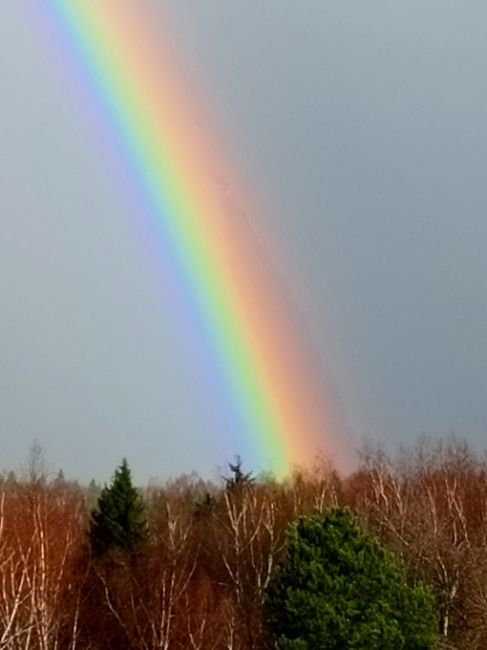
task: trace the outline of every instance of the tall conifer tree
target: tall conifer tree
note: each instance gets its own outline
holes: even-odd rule
[[[135,552],[144,542],[147,534],[146,530],[145,509],[143,500],[133,485],[130,471],[126,458],[116,470],[110,485],[104,487],[98,499],[97,506],[91,513],[90,526],[90,540],[93,551],[97,555],[101,555],[111,550],[118,549],[130,553]]]

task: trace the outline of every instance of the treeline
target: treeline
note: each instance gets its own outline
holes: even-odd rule
[[[440,647],[473,650],[487,647],[487,460],[474,454],[463,441],[452,439],[441,442],[422,441],[392,458],[379,449],[366,449],[354,474],[341,478],[329,462],[319,461],[314,468],[296,469],[289,479],[278,482],[267,476],[257,480],[236,461],[218,486],[190,474],[159,487],[151,486],[132,497],[128,467],[123,465],[96,502],[93,493],[59,477],[51,481],[36,459],[24,481],[10,474],[0,479],[0,649],[18,650],[225,649],[273,648],[266,620],[265,597],[275,567],[285,552],[287,526],[299,517],[324,514],[337,506],[347,506],[358,516],[363,529],[404,562],[410,582],[429,584],[434,596]],[[132,510],[125,513],[132,532],[116,543],[116,526],[111,530],[104,517],[129,495]],[[114,495],[114,482],[122,480],[121,491]]]

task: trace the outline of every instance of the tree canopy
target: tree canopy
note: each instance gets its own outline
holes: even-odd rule
[[[434,646],[436,624],[432,597],[423,585],[409,586],[404,569],[398,560],[362,531],[355,517],[346,509],[335,508],[323,516],[302,517],[290,525],[285,555],[275,570],[267,592],[267,608],[269,625],[277,640],[277,647],[282,649],[319,650],[365,649],[370,650],[428,650]]]
[[[231,491],[247,487],[255,482],[251,472],[245,473],[242,468],[243,461],[238,454],[235,458],[235,463],[228,463],[228,465],[231,475],[227,477],[225,475],[223,478],[226,488]]]
[[[145,541],[146,535],[145,507],[141,497],[133,485],[130,470],[127,462],[124,458],[121,464],[116,470],[110,485],[104,487],[98,499],[97,506],[91,513],[90,526],[90,540],[92,548],[96,555],[100,555],[112,549],[118,549],[128,552],[133,552]]]

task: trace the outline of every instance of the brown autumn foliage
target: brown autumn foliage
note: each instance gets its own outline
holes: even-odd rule
[[[75,648],[79,632],[79,619],[81,604],[81,588],[83,584],[87,559],[82,552],[85,535],[85,520],[81,495],[39,482],[30,482],[2,489],[0,493],[0,647],[15,650],[31,648],[47,649],[58,648]]]
[[[21,482],[8,475],[0,479],[0,650],[70,650],[151,649],[235,650],[270,648],[262,608],[266,586],[284,547],[286,526],[297,516],[326,511],[331,505],[344,504],[353,508],[367,528],[404,559],[413,580],[417,576],[432,586],[438,604],[440,647],[475,650],[487,647],[487,460],[473,454],[464,441],[453,439],[439,442],[423,441],[391,458],[381,449],[366,449],[354,474],[341,478],[329,463],[320,460],[311,470],[297,470],[287,481],[277,482],[270,477],[214,486],[191,474],[163,486],[146,488],[144,495],[147,508],[148,543],[132,556],[115,552],[103,558],[91,557],[88,541],[89,517],[93,494],[61,479],[49,480],[38,458],[31,459],[28,475]]]

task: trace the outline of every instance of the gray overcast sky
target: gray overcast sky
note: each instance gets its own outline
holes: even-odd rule
[[[443,434],[454,430],[482,447],[487,439],[487,182],[487,81],[487,5],[483,2],[412,1],[171,0],[160,4],[161,13],[211,101],[212,117],[226,146],[266,208],[264,216],[286,260],[282,270],[317,341],[353,432],[393,443],[412,439],[420,433]],[[160,277],[156,248],[140,232],[127,205],[114,192],[92,131],[75,109],[28,2],[4,0],[0,4],[0,411],[1,467],[21,465],[33,437],[44,446],[51,464],[78,478],[106,478],[124,453],[140,481],[196,468],[208,475],[236,450],[216,425],[217,418],[207,402],[194,393],[188,410],[188,386],[194,386],[194,367],[177,352],[181,333],[166,313],[173,288]]]

